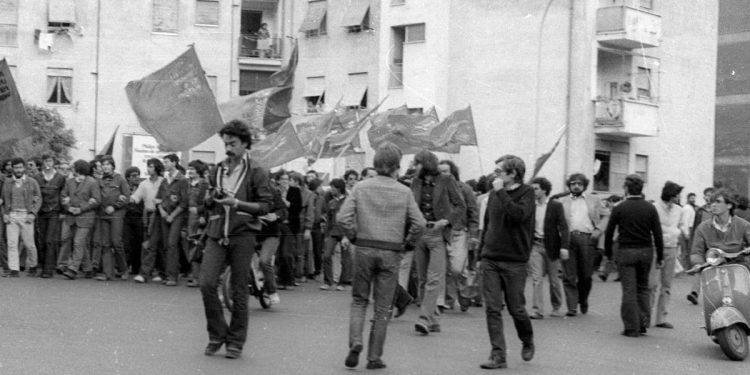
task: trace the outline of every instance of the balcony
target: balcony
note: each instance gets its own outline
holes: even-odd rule
[[[659,47],[662,35],[661,16],[636,8],[622,5],[600,8],[597,12],[597,40],[603,46],[612,48],[629,50],[637,48],[646,48]]]
[[[652,137],[657,135],[659,118],[658,109],[658,105],[649,103],[626,99],[610,99],[602,98],[594,101],[595,111],[595,133],[602,138],[620,138],[643,137]]]
[[[278,37],[264,37],[256,35],[247,34],[239,37],[239,49],[238,56],[240,64],[255,65],[265,65],[280,66],[283,52],[283,39]]]

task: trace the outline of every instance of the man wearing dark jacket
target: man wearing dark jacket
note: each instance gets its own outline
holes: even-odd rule
[[[527,275],[527,263],[531,255],[535,213],[534,192],[531,186],[523,184],[526,164],[519,157],[512,155],[504,155],[496,161],[496,178],[493,182],[493,190],[490,192],[484,219],[485,229],[481,254],[481,263],[483,286],[483,293],[486,304],[486,319],[492,348],[489,362],[483,363],[480,367],[486,369],[507,368],[506,349],[501,312],[503,307],[503,295],[509,312],[513,319],[519,339],[524,343],[521,354],[524,361],[530,361],[534,354],[533,331],[531,321],[525,307],[524,287]]]
[[[102,177],[98,180],[102,199],[99,210],[98,226],[102,248],[102,269],[103,273],[97,276],[97,280],[101,281],[112,280],[115,276],[115,262],[120,274],[127,275],[127,261],[124,249],[123,238],[123,231],[126,206],[130,196],[130,188],[125,178],[114,171],[115,167],[115,160],[110,156],[105,156],[101,159],[102,167]]]
[[[38,260],[42,269],[41,277],[45,278],[49,278],[53,275],[57,262],[61,224],[60,219],[61,207],[61,193],[66,181],[66,177],[56,171],[54,167],[55,161],[51,155],[44,155],[42,158],[42,171],[35,176],[36,180],[39,185],[42,197],[42,204],[36,222],[38,226],[39,240],[39,244],[38,248],[39,252]]]
[[[554,200],[549,200],[548,196],[552,187],[550,181],[543,177],[536,177],[531,181],[531,185],[534,190],[536,201],[534,240],[529,264],[533,285],[533,300],[531,319],[543,319],[544,315],[543,286],[545,272],[549,279],[552,309],[551,316],[558,317],[563,316],[559,309],[562,303],[562,281],[559,275],[561,264],[560,258],[567,259],[568,255],[569,234],[562,204]]]

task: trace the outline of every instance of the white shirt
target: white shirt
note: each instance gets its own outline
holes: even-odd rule
[[[682,208],[683,213],[682,218],[682,228],[683,234],[686,238],[690,238],[694,223],[696,213],[694,207],[689,204],[684,205]]]
[[[570,213],[568,214],[570,231],[577,231],[587,233],[593,233],[594,229],[594,226],[589,216],[588,205],[583,194],[578,197],[571,195]]]
[[[671,203],[667,203],[662,200],[658,200],[660,201],[653,203],[658,213],[661,226],[663,238],[663,247],[677,247],[678,245],[679,237],[682,232],[681,230],[683,209],[678,205]]]
[[[536,202],[535,225],[534,238],[544,238],[544,221],[546,216],[546,212],[548,204],[548,199],[545,199],[543,203]]]
[[[131,201],[137,203],[144,202],[144,206],[147,211],[154,211],[156,208],[154,201],[157,195],[160,186],[164,178],[159,175],[154,182],[151,178],[147,178],[140,183],[136,190],[131,196]]]

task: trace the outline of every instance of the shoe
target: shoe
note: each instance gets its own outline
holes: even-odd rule
[[[522,349],[521,356],[523,360],[527,362],[532,360],[535,352],[535,348],[533,343],[524,343]]]
[[[458,302],[460,309],[461,312],[465,312],[468,311],[468,310],[471,305],[471,301],[469,298],[465,298],[460,296],[458,298]]]
[[[37,277],[37,271],[35,267],[34,267],[27,269],[27,277]]]
[[[140,275],[136,275],[133,279],[136,283],[144,283],[146,282],[145,278],[142,275],[138,274]]]
[[[577,314],[578,313],[574,310],[570,310],[572,311],[568,311],[565,315],[568,317],[575,317]]]
[[[488,362],[480,364],[480,368],[485,369],[502,369],[507,368],[507,362],[503,360],[491,360]]]
[[[163,281],[162,277],[159,276],[159,275],[152,277],[152,282],[158,283]]]
[[[129,272],[125,272],[119,276],[120,279],[126,281],[129,279]]]
[[[164,283],[164,285],[169,286],[177,286],[178,284],[176,280],[166,280]]]
[[[386,364],[381,360],[369,360],[366,366],[366,369],[371,369],[369,370],[377,369],[381,369],[386,368]]]
[[[199,287],[200,285],[199,281],[194,279],[191,279],[186,283],[187,287],[196,288],[194,287]]]
[[[347,356],[345,360],[345,366],[349,368],[353,368],[357,366],[359,362],[359,356],[363,348],[362,344],[356,344],[351,347]]]
[[[107,281],[110,279],[105,275],[97,275],[95,279],[99,281]]]
[[[327,284],[322,284],[324,285],[321,285],[319,289],[322,290],[330,290],[331,288],[331,286]]]
[[[691,302],[694,305],[698,305],[698,294],[695,292],[691,292],[691,293],[687,295],[687,300]]]
[[[240,357],[242,352],[243,351],[239,348],[233,345],[227,345],[226,349],[225,358],[232,359],[236,359]]]
[[[539,320],[544,319],[544,316],[541,314],[537,312],[536,313],[530,314],[529,317],[530,319]]]
[[[273,293],[269,295],[269,300],[271,305],[275,305],[280,303],[280,298],[278,294],[279,293]]]
[[[662,322],[664,323],[656,324],[655,327],[670,329],[672,329],[675,327],[670,323],[666,322]]]
[[[338,291],[345,291],[346,289],[344,285],[339,285],[337,286],[336,286],[335,290]]]
[[[84,278],[87,279],[92,279],[94,276],[94,272],[92,271],[86,271],[84,274]]]
[[[57,274],[62,275],[64,273],[65,269],[64,267],[60,266],[56,268],[55,271]]]
[[[483,305],[482,301],[478,300],[476,300],[472,302],[472,306],[475,307],[483,307]]]
[[[558,310],[560,309],[554,309],[550,314],[551,317],[563,317],[565,314],[560,311]]]
[[[642,336],[646,336],[647,334],[647,328],[645,327],[641,327],[639,331],[639,335]]]
[[[73,271],[69,269],[68,269],[63,272],[63,276],[69,280],[74,280],[76,277],[76,273]]]
[[[625,330],[621,332],[622,335],[628,337],[632,337],[636,338],[642,335],[637,332],[629,330]]]
[[[53,276],[53,274],[48,272],[43,272],[40,277],[45,279],[52,278]]]
[[[433,324],[429,326],[429,332],[436,333],[442,332],[441,331],[441,326],[438,324]]]
[[[11,269],[9,277],[10,276],[12,278],[18,278],[19,276],[19,271],[13,270],[12,271]]]
[[[398,318],[404,314],[408,308],[409,305],[413,302],[413,298],[410,296],[408,300],[401,304],[397,306],[394,306],[395,310],[394,318]]]
[[[589,306],[587,302],[585,303],[581,303],[580,306],[580,310],[582,314],[587,314]]]
[[[429,328],[430,328],[426,323],[422,321],[418,321],[415,325],[415,331],[423,335],[428,335],[429,333]]]
[[[206,347],[204,353],[207,356],[211,356],[213,355],[220,350],[224,343],[222,342],[209,342],[209,343]]]

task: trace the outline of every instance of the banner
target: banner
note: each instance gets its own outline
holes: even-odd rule
[[[11,156],[13,146],[20,140],[32,136],[32,125],[30,120],[27,115],[8,65],[5,58],[0,63],[0,132],[2,135],[0,138],[0,155],[7,157]]]
[[[289,104],[291,100],[293,87],[272,87],[261,90],[249,95],[233,98],[223,103],[219,104],[219,109],[224,122],[226,122],[236,119],[242,120],[247,123],[251,130],[258,131],[276,132],[283,125],[285,120],[291,116],[289,109]]]
[[[295,38],[294,43],[294,47],[289,60],[288,64],[279,71],[273,74],[269,77],[270,81],[275,85],[280,87],[289,86],[293,86],[294,82],[294,78],[295,72],[298,62],[298,44]]]
[[[129,82],[126,87],[128,99],[142,127],[156,138],[158,142],[172,150],[186,150],[196,146],[215,134],[222,127],[222,120],[216,102],[194,48],[191,46],[186,52],[163,68],[141,79]]]
[[[477,138],[470,105],[466,109],[455,111],[434,128],[430,137],[433,143],[433,147],[430,151],[436,151],[450,153],[459,153],[461,145],[477,145]]]
[[[298,137],[291,120],[286,120],[277,132],[270,134],[264,139],[252,145],[250,152],[251,157],[265,167],[270,168],[277,166],[301,157],[305,156],[305,150]]]
[[[554,152],[565,134],[565,128],[560,135],[550,151],[539,156],[536,161],[534,167],[533,171],[532,178],[537,176],[538,172],[541,170],[544,165]]]

